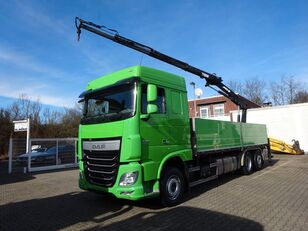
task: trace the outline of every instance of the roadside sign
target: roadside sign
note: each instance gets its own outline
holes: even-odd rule
[[[31,155],[29,144],[30,146],[30,120],[29,118],[25,120],[13,121],[14,125],[14,132],[20,132],[25,131],[27,132],[27,136],[26,141],[27,139],[26,146],[26,153],[30,153],[28,156],[28,171],[30,168]]]
[[[13,121],[14,125],[14,132],[16,132],[27,131],[29,126],[28,125],[28,120],[21,120],[19,121]]]

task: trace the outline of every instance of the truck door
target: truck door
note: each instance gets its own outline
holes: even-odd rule
[[[150,161],[153,168],[157,168],[160,162],[165,155],[169,153],[169,149],[171,139],[170,134],[170,126],[168,122],[166,91],[166,89],[162,87],[157,86],[157,100],[153,103],[156,104],[158,109],[157,113],[151,114],[148,119],[141,119],[140,124],[140,131],[142,142],[142,158],[143,162]],[[141,114],[147,114],[147,84],[141,84]]]
[[[182,92],[175,90],[171,89],[168,95],[170,99],[170,106],[168,111],[170,131],[171,138],[170,143],[172,147],[172,151],[182,150],[191,148],[190,147],[190,129],[189,124],[187,103],[185,104],[184,102],[188,102],[185,94]]]

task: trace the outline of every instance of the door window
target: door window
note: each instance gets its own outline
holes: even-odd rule
[[[157,114],[165,114],[166,112],[166,104],[165,93],[165,89],[158,87],[157,88],[157,100],[153,102],[150,103],[155,104],[156,104],[158,108],[158,110]],[[146,114],[147,112],[147,86],[148,85],[144,84],[140,87],[142,88],[141,91],[141,112],[142,114]]]

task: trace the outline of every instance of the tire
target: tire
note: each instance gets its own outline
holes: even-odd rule
[[[183,197],[184,191],[184,187],[185,183],[184,182],[184,178],[182,173],[178,168],[174,167],[168,167],[164,170],[160,183],[160,196],[162,205],[167,207],[174,206],[180,203]]]
[[[244,175],[248,175],[252,173],[253,171],[253,162],[251,154],[248,152],[244,154],[244,166],[242,167],[243,173]]]
[[[259,150],[255,152],[253,160],[253,165],[255,170],[257,171],[262,169],[264,165],[264,160],[262,155],[260,151]]]

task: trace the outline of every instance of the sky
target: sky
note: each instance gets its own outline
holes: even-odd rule
[[[81,39],[78,43],[73,19],[77,16],[86,20],[118,30],[121,35],[138,41],[208,72],[215,73],[227,83],[231,80],[240,82],[256,77],[269,81],[275,81],[284,76],[291,76],[308,85],[308,1],[243,0],[181,1],[120,1],[116,0],[86,1],[45,1],[12,1],[0,0],[0,107],[4,107],[24,93],[32,99],[54,107],[73,107],[78,100],[78,96],[85,88],[88,82],[103,75],[131,66],[141,64],[173,73],[185,77],[188,91],[188,98],[194,98],[192,87],[189,83],[193,81],[204,91],[203,96],[210,96],[218,94],[204,86],[204,81],[184,71],[85,31],[81,32]]]

